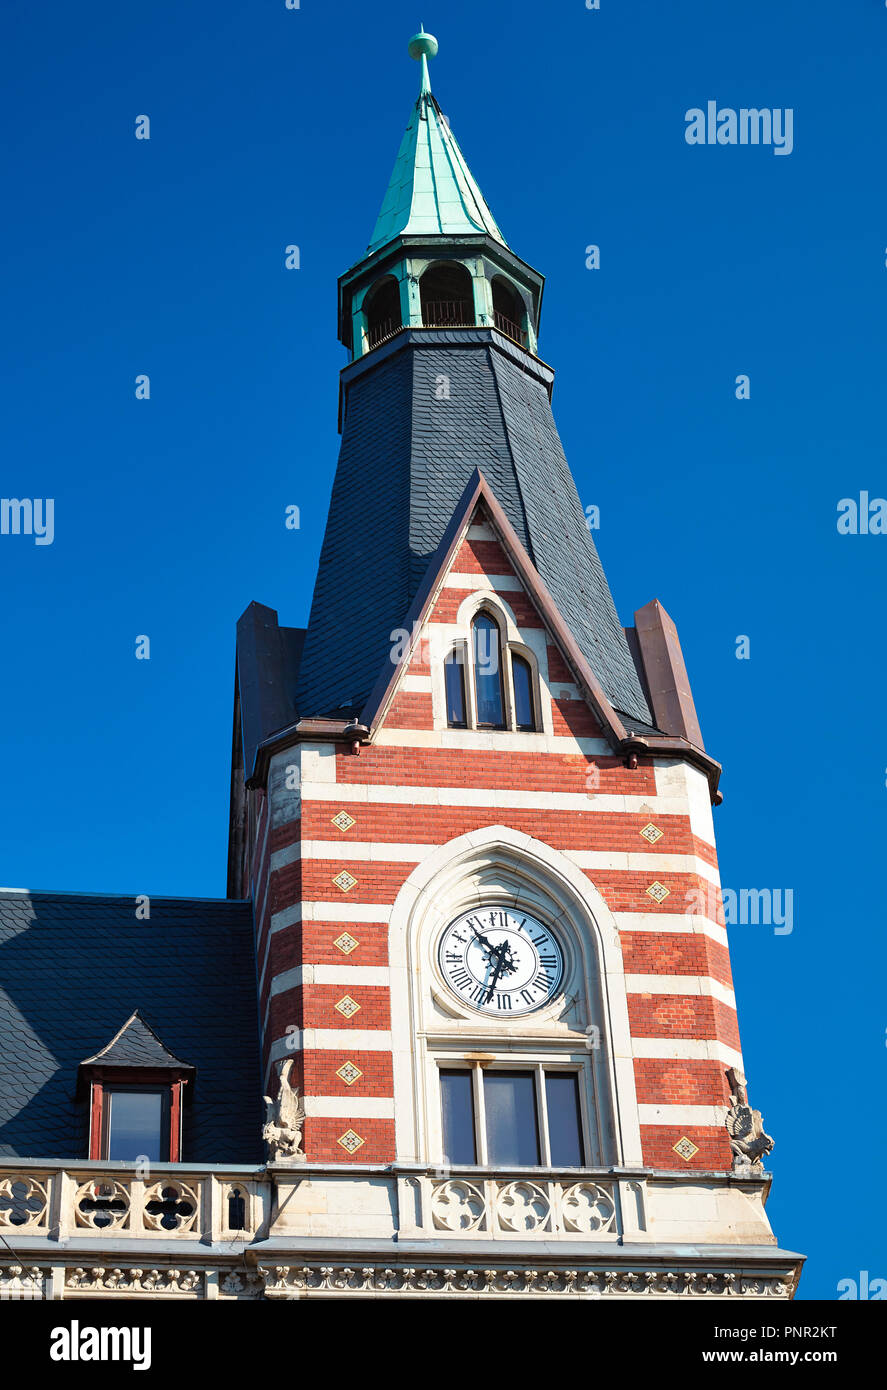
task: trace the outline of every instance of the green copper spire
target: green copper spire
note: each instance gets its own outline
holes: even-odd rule
[[[372,253],[399,235],[446,236],[486,233],[503,245],[507,244],[431,91],[428,63],[438,52],[438,40],[421,28],[408,44],[410,55],[422,64],[420,94],[404,136],[368,251]]]

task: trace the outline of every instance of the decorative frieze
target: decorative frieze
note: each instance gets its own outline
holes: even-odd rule
[[[743,1298],[790,1298],[793,1281],[788,1273],[747,1277],[731,1272],[677,1271],[638,1268],[626,1270],[529,1268],[525,1269],[489,1268],[485,1269],[441,1267],[316,1265],[275,1266],[259,1267],[267,1298],[301,1298],[312,1294],[365,1295],[488,1296],[492,1297],[565,1295],[591,1298],[676,1297]]]
[[[78,1266],[65,1270],[65,1289],[80,1295],[114,1294],[155,1296],[162,1295],[199,1298],[204,1296],[204,1283],[207,1272],[194,1269],[183,1270],[174,1268],[158,1269],[146,1269],[135,1267],[113,1267],[95,1266],[89,1268]]]
[[[0,1268],[0,1301],[20,1301],[41,1300],[46,1297],[46,1287],[49,1276],[47,1271],[39,1266],[24,1266],[16,1264],[11,1264]]]
[[[261,1265],[248,1269],[208,1265],[194,1268],[99,1264],[61,1267],[55,1297],[98,1297],[245,1300],[338,1296],[487,1297],[506,1299],[514,1297],[661,1298],[755,1299],[790,1299],[795,1279],[790,1270],[763,1273],[649,1268],[639,1265],[616,1270],[586,1265],[572,1268],[447,1265],[302,1263]],[[52,1270],[40,1266],[9,1265],[0,1269],[0,1300],[44,1299],[51,1296]]]

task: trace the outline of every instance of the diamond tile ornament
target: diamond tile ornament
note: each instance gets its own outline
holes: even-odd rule
[[[336,1003],[334,1007],[344,1018],[349,1019],[355,1015],[360,1009],[360,1005],[351,996],[347,994]]]
[[[343,870],[332,879],[332,883],[345,893],[351,890],[357,883],[356,878],[350,874],[347,870]]]
[[[345,1063],[337,1070],[337,1074],[348,1087],[354,1084],[363,1074],[359,1068],[349,1060]]]
[[[646,894],[659,903],[663,902],[666,897],[669,896],[670,890],[664,885],[657,880],[646,889]]]
[[[361,1147],[366,1141],[352,1129],[349,1128],[343,1135],[338,1138],[337,1143],[351,1155]]]
[[[663,832],[650,822],[640,830],[639,835],[652,845],[655,844],[662,838]]]
[[[360,942],[345,930],[333,943],[343,954],[348,955],[356,949]]]
[[[331,823],[344,833],[348,831],[351,826],[355,824],[355,818],[343,810],[331,819]]]
[[[673,1146],[673,1151],[675,1152],[687,1162],[700,1150],[688,1137],[684,1136]]]

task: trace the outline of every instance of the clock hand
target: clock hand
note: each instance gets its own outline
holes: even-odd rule
[[[495,954],[497,949],[489,939],[479,931],[469,922],[468,924],[478,940],[489,954]]]
[[[506,962],[506,954],[511,957],[510,947],[508,941],[503,941],[494,952],[497,957],[497,962],[485,1002],[489,1003],[493,996],[499,976],[504,972],[513,973],[516,968],[512,957]]]

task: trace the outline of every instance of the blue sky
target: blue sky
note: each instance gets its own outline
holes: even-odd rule
[[[305,623],[337,451],[336,278],[366,247],[419,81],[405,44],[421,19],[442,43],[431,73],[435,91],[510,245],[548,277],[539,352],[557,369],[554,408],[582,500],[602,509],[598,543],[623,621],[656,596],[677,620],[708,750],[724,763],[724,805],[715,813],[724,885],[794,892],[793,932],[737,925],[732,948],[750,1093],[776,1140],[771,1216],[782,1245],[809,1254],[802,1295],[833,1299],[839,1278],[887,1276],[885,1216],[838,1174],[876,1172],[883,1154],[885,911],[884,536],[837,534],[839,499],[887,494],[883,432],[887,215],[883,94],[887,8],[877,0],[713,6],[709,0],[536,4],[449,0],[435,12],[406,3],[243,3],[68,6],[55,1],[8,11],[3,100],[5,170],[2,496],[55,498],[54,544],[0,536],[2,770],[0,882],[12,886],[216,896],[224,893],[235,618],[252,598],[277,607],[284,624]],[[794,149],[687,145],[684,112],[707,103],[794,110]],[[137,374],[151,375],[151,401],[135,400]],[[284,269],[285,246],[300,245],[301,270]],[[151,141],[133,138],[140,114],[151,116]],[[151,661],[134,659],[138,635],[151,637]],[[284,528],[285,507],[300,507],[302,530]],[[601,246],[601,270],[585,269],[588,244]],[[750,376],[750,400],[735,399],[737,375]],[[750,660],[736,660],[737,637],[750,638]]]

